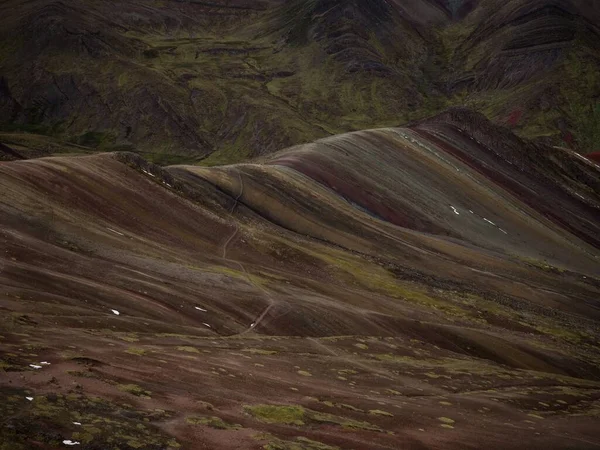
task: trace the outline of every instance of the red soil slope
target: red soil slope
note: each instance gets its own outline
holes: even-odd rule
[[[598,214],[600,203],[597,166],[571,152],[528,144],[464,111],[455,111],[409,128],[375,130],[337,136],[280,152],[259,163],[213,168],[182,166],[160,169],[129,153],[0,162],[0,216],[1,414],[0,442],[9,448],[62,448],[66,439],[80,443],[78,448],[333,449],[596,448],[600,443],[596,419],[600,398]]]

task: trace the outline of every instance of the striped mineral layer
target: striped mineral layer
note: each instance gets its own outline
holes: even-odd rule
[[[599,447],[600,373],[599,331],[600,265],[600,170],[597,164],[570,150],[524,141],[473,112],[457,109],[403,128],[386,128],[339,135],[276,152],[252,163],[216,167],[178,166],[160,168],[129,152],[0,162],[0,285],[1,345],[0,409],[3,420],[0,437],[4,449],[47,449],[70,445],[85,449],[125,448],[254,449],[463,449],[467,448],[590,449]]]

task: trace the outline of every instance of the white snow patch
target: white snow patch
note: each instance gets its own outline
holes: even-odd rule
[[[108,230],[112,232],[121,236],[124,236],[124,234],[111,228],[107,227]]]
[[[473,214],[475,213],[471,210],[468,211],[472,214]]]
[[[207,312],[207,310],[200,307],[197,307],[196,305],[195,309],[203,312]]]
[[[68,440],[62,440],[63,444],[71,446],[78,445],[80,445],[80,442],[76,441]]]
[[[454,206],[450,206],[456,215],[460,215],[460,214],[456,208]]]
[[[40,361],[40,365],[49,365],[52,364],[46,361],[42,361],[41,363]]]
[[[585,197],[577,193],[576,194],[577,196],[585,200]]]
[[[72,422],[74,425],[81,426],[81,423],[79,422]]]
[[[112,314],[119,315],[120,315],[120,312],[118,310],[112,309],[110,310],[114,313]]]
[[[34,369],[40,369],[43,367],[40,365],[30,364],[28,365]]]
[[[507,235],[508,233],[504,230],[501,228],[499,228],[500,231]]]
[[[254,322],[250,324],[250,328],[252,328],[256,325],[255,324]]]
[[[26,400],[30,401],[33,401],[34,398],[32,397],[26,397],[25,396]]]
[[[208,323],[203,323],[203,325],[205,325],[207,327],[211,328],[211,325],[207,324]]]
[[[496,224],[490,220],[486,218],[483,218],[483,220],[495,226]]]

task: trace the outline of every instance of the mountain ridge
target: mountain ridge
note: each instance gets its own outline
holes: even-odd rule
[[[358,131],[284,149],[248,163],[216,167],[190,165],[158,166],[129,151],[0,162],[0,269],[2,337],[0,407],[6,426],[0,427],[0,443],[16,448],[55,448],[67,440],[90,449],[110,447],[289,449],[318,450],[325,448],[388,449],[401,447],[461,449],[475,444],[491,448],[595,448],[598,437],[597,406],[600,396],[599,254],[600,166],[570,150],[525,141],[470,110],[453,109],[438,116],[403,127]]]
[[[428,2],[293,1],[187,3],[173,2],[96,2],[84,11],[76,1],[37,0],[19,8],[9,2],[4,6],[0,72],[1,128],[6,132],[42,133],[60,140],[93,147],[96,151],[132,149],[161,164],[195,162],[207,165],[239,162],[292,145],[348,131],[397,125],[436,114],[451,105],[462,105],[479,111],[496,122],[505,124],[522,136],[591,153],[597,138],[598,90],[598,7],[582,0],[565,2],[512,0],[500,6],[488,1],[458,3]],[[465,8],[465,12],[452,15],[450,8]]]

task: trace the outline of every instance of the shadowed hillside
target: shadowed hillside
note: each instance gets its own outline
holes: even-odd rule
[[[395,126],[436,114],[451,105],[469,106],[524,136],[588,153],[597,150],[600,118],[599,8],[593,1],[515,0],[506,1],[418,0],[405,1],[327,0],[246,0],[202,2],[100,0],[84,4],[74,0],[8,0],[0,8],[0,141],[12,148],[12,141],[22,139],[23,132],[39,135],[34,137],[78,144],[94,151],[133,150],[162,165],[185,162],[209,165],[238,162],[333,134],[376,127]],[[53,146],[46,146],[42,154],[54,154]]]
[[[270,154],[252,163],[210,168],[187,165],[158,167],[129,152],[0,162],[0,277],[2,425],[0,443],[16,449],[63,447],[77,441],[81,449],[114,448],[364,449],[499,448],[592,449],[600,445],[597,426],[600,396],[599,309],[600,166],[570,150],[525,141],[470,111],[456,109],[404,128],[386,128],[333,136]]]

